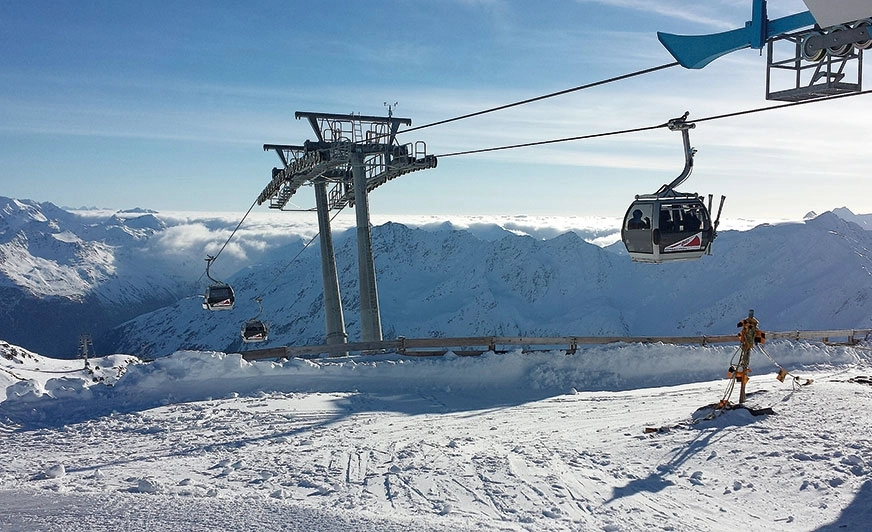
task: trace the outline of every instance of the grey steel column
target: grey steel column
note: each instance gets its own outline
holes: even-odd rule
[[[361,328],[361,342],[382,341],[382,334],[372,244],[372,240],[366,183],[366,177],[362,152],[354,152],[351,156],[355,209],[356,213],[360,298]]]
[[[324,305],[326,328],[326,345],[347,343],[347,335],[345,327],[340,294],[330,222],[326,188],[326,181],[322,178],[318,178],[314,183],[318,219],[322,269]]]

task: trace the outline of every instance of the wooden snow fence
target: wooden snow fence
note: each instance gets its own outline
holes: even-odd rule
[[[249,350],[241,353],[245,360],[258,360],[292,358],[342,357],[354,354],[359,355],[398,354],[405,356],[441,356],[449,352],[462,356],[477,356],[487,352],[507,352],[519,349],[523,352],[546,351],[563,351],[569,354],[575,353],[580,346],[619,343],[655,343],[693,345],[706,345],[718,343],[738,343],[738,334],[705,336],[637,337],[500,337],[496,336],[449,338],[423,338],[413,339],[401,337],[394,340],[370,342],[358,342],[326,345],[288,346]],[[853,345],[869,338],[872,333],[872,329],[851,329],[845,330],[766,332],[767,340],[802,340],[819,341],[830,344]]]

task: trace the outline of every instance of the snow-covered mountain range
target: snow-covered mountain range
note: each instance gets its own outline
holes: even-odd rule
[[[869,215],[856,215],[844,208],[797,223],[763,224],[746,231],[721,231],[712,255],[695,262],[655,266],[631,263],[619,242],[605,248],[590,243],[573,231],[543,240],[495,225],[464,230],[448,223],[418,227],[389,222],[372,228],[384,337],[510,335],[514,336],[728,334],[751,307],[768,330],[863,328],[872,327],[872,234],[857,224],[869,222]],[[272,323],[269,345],[324,343],[321,275],[317,240],[294,260],[309,235],[299,228],[281,231],[265,225],[235,239],[215,264],[237,293],[237,307],[228,313],[203,311],[199,296],[206,285],[202,259],[225,241],[238,221],[162,215],[150,212],[72,213],[51,205],[0,198],[0,288],[8,302],[0,319],[0,338],[49,355],[71,356],[80,333],[91,332],[97,352],[123,352],[157,358],[181,349],[243,350],[238,327],[259,312],[253,297],[263,297],[263,319]],[[359,340],[359,326],[355,231],[338,229],[334,235],[345,319],[350,341]],[[583,236],[602,241],[602,232]]]
[[[98,337],[120,322],[172,302],[194,288],[193,271],[185,272],[181,262],[169,260],[166,254],[152,254],[151,246],[156,237],[166,232],[167,225],[152,213],[120,212],[98,217],[84,217],[70,213],[51,204],[0,198],[0,293],[4,302],[0,316],[0,330],[3,338],[53,355],[75,353],[79,334],[88,333]]]
[[[428,231],[391,223],[373,228],[373,233],[384,337],[478,336],[661,335],[729,334],[751,307],[769,330],[864,328],[872,326],[872,233],[829,213],[803,223],[759,226],[749,231],[724,231],[716,242],[714,255],[695,262],[656,266],[633,263],[621,254],[622,244],[601,249],[570,233],[546,240],[506,233],[490,241],[451,227]],[[238,307],[231,312],[204,312],[197,298],[189,298],[130,321],[117,330],[116,351],[128,353],[145,344],[151,356],[161,356],[179,349],[218,349],[234,353],[244,348],[237,333],[242,322],[258,313],[252,297],[263,296],[264,318],[273,324],[269,345],[324,344],[324,323],[318,250],[312,247],[275,281],[276,272],[285,265],[278,262],[250,267],[227,279],[237,291]],[[337,237],[337,259],[347,330],[352,341],[359,338],[359,314],[354,233]]]

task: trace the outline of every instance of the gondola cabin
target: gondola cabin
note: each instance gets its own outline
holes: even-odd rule
[[[714,236],[714,232],[709,212],[702,200],[695,194],[664,197],[655,195],[641,195],[630,205],[623,222],[621,234],[623,242],[632,260],[637,262],[658,263],[692,260],[698,259],[708,252]]]
[[[268,338],[268,326],[262,321],[254,319],[255,320],[247,320],[243,325],[241,329],[241,335],[243,342],[250,343],[265,342]]]
[[[230,310],[234,307],[235,298],[234,293],[230,285],[221,283],[213,284],[208,287],[204,296],[202,305],[204,309],[213,311],[220,310]]]

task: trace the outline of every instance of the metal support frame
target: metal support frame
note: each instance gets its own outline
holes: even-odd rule
[[[671,120],[667,123],[667,127],[672,131],[680,131],[682,135],[683,148],[685,156],[685,166],[683,170],[672,182],[667,185],[663,185],[656,193],[657,197],[661,197],[674,196],[680,194],[674,189],[686,181],[691,174],[693,169],[694,157],[696,150],[691,146],[689,138],[689,130],[695,128],[696,124],[685,122],[690,112],[685,112],[683,116]]]
[[[317,179],[314,184],[318,218],[324,300],[326,335],[326,345],[347,343],[347,338],[342,307],[329,214],[327,203],[326,181],[322,179]]]
[[[354,204],[356,212],[360,295],[361,334],[364,342],[381,341],[382,335],[372,243],[368,193],[390,180],[405,174],[437,166],[436,156],[426,154],[426,145],[420,141],[413,144],[398,145],[396,136],[401,125],[411,125],[411,120],[406,118],[367,116],[296,112],[296,119],[307,119],[316,136],[317,141],[307,141],[301,146],[265,144],[264,151],[276,151],[282,163],[282,168],[274,168],[271,179],[258,198],[258,205],[269,201],[269,207],[284,210],[297,191],[306,184],[314,184],[322,248],[322,271],[325,289],[325,307],[328,342],[347,343],[329,225],[328,211]]]
[[[862,91],[862,50],[872,45],[872,4],[867,0],[803,0],[810,10],[775,19],[768,19],[766,0],[752,0],[752,17],[743,27],[720,33],[688,36],[657,32],[658,39],[681,65],[690,69],[700,69],[720,57],[745,48],[762,49],[766,44],[768,52],[766,83],[766,99],[793,102]],[[773,54],[774,44],[785,41],[793,45],[787,59],[774,59]],[[772,91],[773,75],[788,81],[787,88]],[[856,82],[849,81],[848,77],[855,72]]]
[[[863,49],[853,48],[840,57],[827,52],[820,61],[809,61],[804,58],[802,48],[807,39],[817,33],[811,30],[797,33],[780,36],[769,41],[767,47],[766,100],[794,102],[829,96],[862,91],[862,79]],[[780,82],[782,88],[773,91],[773,86]]]
[[[353,153],[351,161],[354,183],[354,191],[357,233],[361,331],[361,341],[382,341],[382,333],[374,261],[368,199],[366,188],[366,176],[362,153]]]
[[[87,333],[80,335],[79,342],[79,357],[84,359],[84,365],[86,369],[89,368],[89,363],[88,359],[89,353],[89,347],[93,349],[93,343],[91,335]]]

